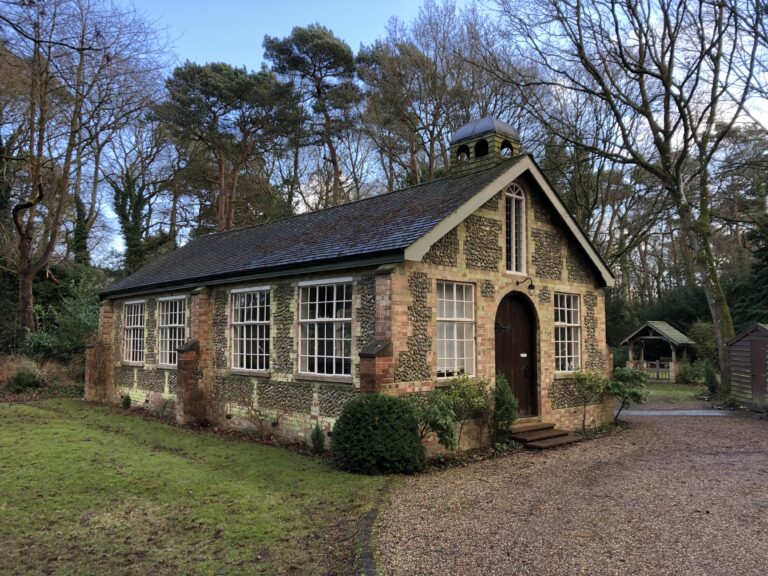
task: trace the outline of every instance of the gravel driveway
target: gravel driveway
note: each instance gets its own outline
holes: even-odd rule
[[[768,422],[751,416],[735,415],[728,417],[632,417],[632,429],[562,449],[542,452],[525,452],[461,468],[409,478],[381,512],[375,528],[378,568],[381,575],[565,575],[761,575],[768,573]]]

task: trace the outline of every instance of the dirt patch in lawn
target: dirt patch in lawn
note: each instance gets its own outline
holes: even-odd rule
[[[749,416],[735,415],[722,418],[685,417],[637,418],[628,430],[562,449],[538,453],[524,452],[500,459],[408,479],[381,512],[375,529],[380,573],[387,575],[539,575],[610,574],[663,575],[761,575],[765,573],[764,552],[768,547],[768,422]]]

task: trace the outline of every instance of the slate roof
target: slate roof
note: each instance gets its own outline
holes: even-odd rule
[[[131,275],[113,284],[103,291],[101,297],[107,297],[198,284],[287,269],[389,255],[393,262],[402,260],[404,250],[526,156],[520,155],[486,170],[457,177],[449,177],[331,208],[247,228],[200,237],[150,263]]]
[[[647,321],[638,329],[624,339],[621,344],[623,345],[648,326],[650,328],[667,340],[676,345],[693,345],[696,343],[686,335],[676,329],[666,322],[662,321]]]

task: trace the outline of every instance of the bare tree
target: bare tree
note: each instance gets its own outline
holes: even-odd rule
[[[130,88],[153,61],[155,44],[148,44],[154,33],[133,10],[124,10],[87,0],[53,0],[39,3],[2,2],[0,6],[0,32],[4,40],[5,66],[15,67],[26,88],[21,103],[22,112],[14,123],[3,128],[14,137],[15,147],[7,152],[14,175],[12,186],[13,207],[11,213],[16,240],[15,267],[19,280],[20,319],[25,330],[34,330],[32,282],[35,276],[48,266],[60,239],[63,219],[74,201],[76,217],[83,226],[75,234],[81,249],[95,220],[97,199],[94,184],[83,200],[83,171],[88,158],[97,160],[107,132],[131,113],[131,106],[123,107]]]
[[[169,155],[171,149],[160,128],[149,122],[141,123],[137,121],[119,132],[110,142],[106,161],[103,170],[104,177],[112,190],[113,205],[125,246],[124,259],[124,268],[127,273],[132,273],[145,264],[147,257],[162,248],[174,246],[174,199],[169,192],[169,186],[173,173],[173,162]],[[158,219],[158,212],[169,217]],[[162,199],[169,207],[163,207]]]
[[[723,378],[722,393],[729,393],[729,356],[726,342],[735,332],[713,252],[712,189],[712,162],[725,136],[743,114],[744,105],[750,94],[752,68],[747,68],[746,77],[737,77],[736,70],[744,70],[745,55],[752,55],[745,61],[753,63],[758,44],[747,35],[740,35],[742,25],[735,7],[714,1],[648,0],[641,2],[610,0],[498,0],[505,34],[519,47],[520,55],[531,59],[537,70],[535,77],[523,69],[516,70],[516,80],[532,87],[546,86],[564,99],[573,94],[586,94],[607,104],[610,121],[618,126],[620,139],[592,147],[594,151],[616,162],[637,166],[656,180],[671,197],[688,246],[696,274],[704,290],[715,326]],[[549,110],[541,110],[534,89],[525,109],[537,115],[541,122],[556,127]]]
[[[414,21],[407,23],[393,18],[388,25],[386,37],[361,51],[358,57],[359,73],[365,87],[366,107],[363,116],[363,127],[379,154],[382,173],[388,190],[400,185],[415,184],[443,176],[449,167],[449,148],[452,132],[471,120],[490,115],[505,120],[526,133],[531,126],[522,112],[520,92],[505,79],[493,73],[508,56],[487,16],[474,5],[459,9],[454,2],[426,0]]]

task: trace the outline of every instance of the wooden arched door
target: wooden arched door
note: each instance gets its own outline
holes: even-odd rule
[[[519,401],[518,412],[520,417],[538,416],[538,396],[536,346],[536,319],[533,307],[526,297],[518,293],[512,292],[501,301],[496,314],[495,331],[496,372],[505,375],[513,392]]]

